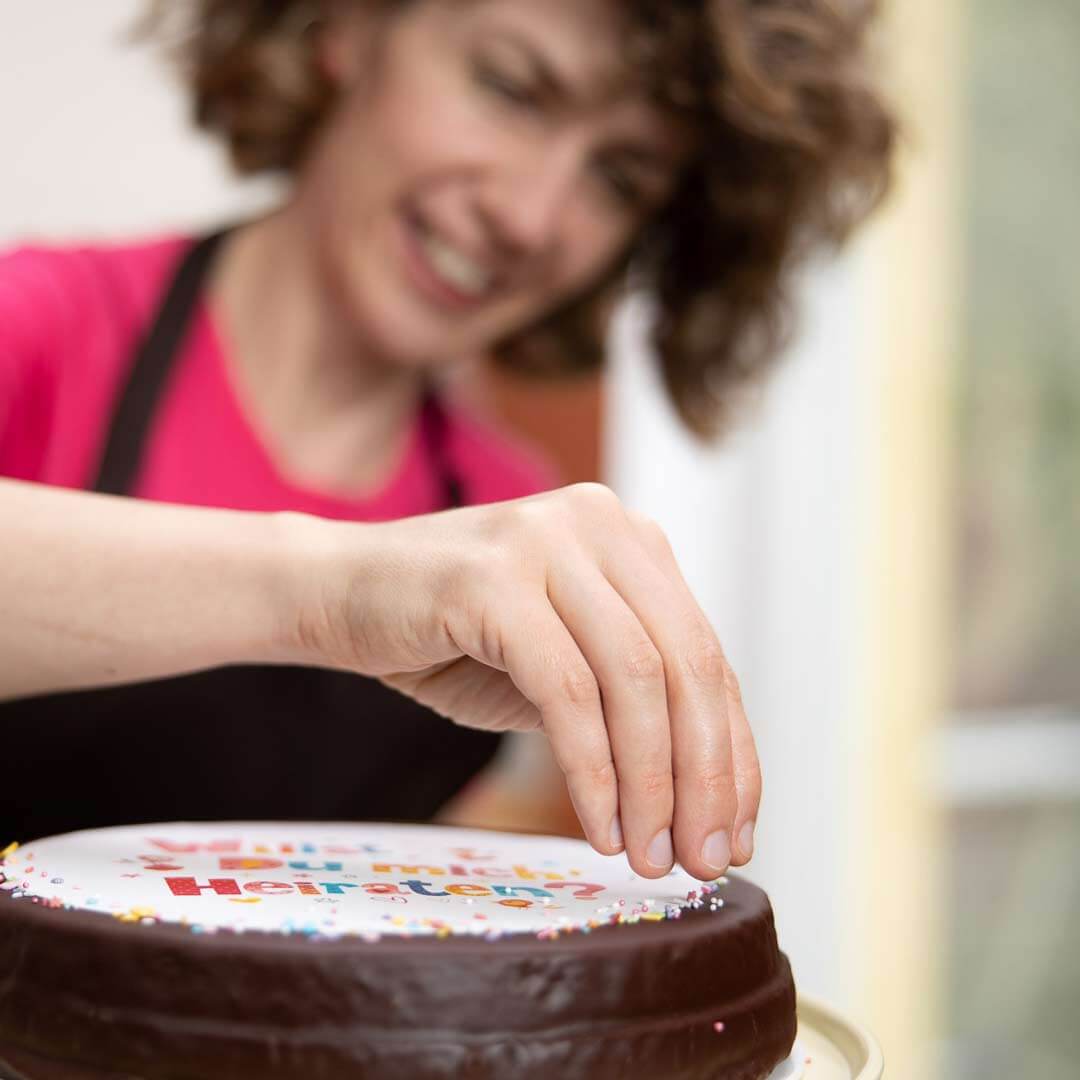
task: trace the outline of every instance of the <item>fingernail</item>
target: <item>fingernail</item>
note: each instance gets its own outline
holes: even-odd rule
[[[708,836],[702,848],[701,857],[706,864],[720,872],[726,869],[730,864],[731,857],[730,844],[726,831],[717,831]]]
[[[623,843],[623,836],[619,814],[612,819],[610,831],[610,841],[612,846],[618,847],[622,847]]]
[[[654,837],[647,850],[646,857],[649,864],[656,868],[667,868],[671,866],[674,857],[673,852],[672,835],[670,829],[664,829]]]
[[[739,834],[739,848],[744,857],[748,858],[753,854],[755,821],[750,820],[745,823]]]

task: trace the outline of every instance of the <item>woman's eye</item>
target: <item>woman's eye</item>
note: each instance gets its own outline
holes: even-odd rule
[[[524,106],[534,106],[538,104],[538,96],[528,84],[513,76],[508,75],[487,64],[479,64],[476,69],[476,78],[480,84],[511,103]]]
[[[644,194],[638,184],[624,170],[612,165],[599,165],[598,169],[600,176],[612,195],[620,202],[631,207],[638,207],[644,200]]]

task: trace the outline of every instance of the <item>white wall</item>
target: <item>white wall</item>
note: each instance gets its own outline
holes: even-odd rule
[[[766,794],[752,876],[771,891],[782,938],[802,988],[851,1007],[854,982],[843,942],[851,911],[849,886],[856,874],[846,836],[860,806],[854,778],[859,774],[861,726],[855,712],[857,515],[856,459],[861,332],[856,264],[850,261],[813,276],[801,343],[776,380],[763,415],[722,450],[703,452],[681,435],[659,392],[640,342],[641,309],[627,309],[616,328],[616,384],[608,454],[610,479],[627,501],[656,517],[668,530],[693,588],[719,631],[741,680],[765,766]],[[107,236],[225,220],[264,199],[267,188],[230,182],[217,149],[186,131],[183,100],[150,50],[126,45],[124,37],[141,6],[137,1],[0,0],[0,245],[34,236]]]
[[[225,220],[253,205],[266,193],[267,185],[231,183],[216,147],[186,131],[184,101],[157,54],[147,46],[130,43],[131,30],[144,6],[139,0],[34,0],[0,0],[0,245],[34,237],[108,237]]]

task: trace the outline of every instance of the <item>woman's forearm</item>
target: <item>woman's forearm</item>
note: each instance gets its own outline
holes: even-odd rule
[[[99,495],[0,479],[0,700],[55,691],[132,682],[243,662],[291,662],[294,658],[293,593],[300,574],[293,516],[193,508]]]

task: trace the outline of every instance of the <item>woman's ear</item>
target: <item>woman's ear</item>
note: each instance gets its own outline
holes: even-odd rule
[[[316,49],[319,68],[323,76],[339,91],[349,90],[369,71],[373,52],[381,20],[375,12],[362,10],[366,5],[327,3],[318,25],[311,30],[317,35]]]
[[[316,45],[318,65],[322,75],[339,91],[347,88],[355,79],[356,47],[352,40],[355,30],[352,21],[335,9],[313,32],[317,35]]]

